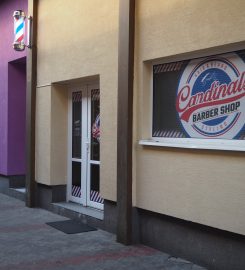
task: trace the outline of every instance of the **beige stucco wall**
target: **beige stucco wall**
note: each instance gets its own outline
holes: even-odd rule
[[[136,206],[156,212],[238,233],[245,234],[245,171],[244,166],[245,158],[243,153],[238,153],[223,151],[193,150],[186,150],[170,148],[141,146],[137,143],[139,139],[146,139],[150,137],[151,121],[150,103],[151,97],[151,60],[160,59],[167,61],[224,52],[231,49],[245,48],[245,34],[241,26],[245,24],[245,2],[241,0],[234,1],[226,0],[144,0],[138,0],[136,8],[136,55],[135,66],[134,133],[134,180],[135,184],[134,201]]]
[[[36,180],[40,183],[48,185],[59,185],[66,184],[67,180],[67,125],[68,105],[67,94],[68,92],[66,87],[59,85],[51,85],[49,86],[37,88],[36,120]]]
[[[51,172],[50,177],[50,185],[59,185],[67,183],[67,154],[68,150],[67,147],[68,137],[67,139],[68,134],[67,130],[68,120],[68,91],[67,87],[60,85],[54,84],[56,85],[52,85],[51,92],[51,130],[50,159],[51,157],[50,164],[50,168]]]
[[[51,133],[50,129],[51,121],[51,86],[46,86],[48,87],[37,88],[36,97],[36,149],[35,147],[36,155],[36,180],[41,183],[45,184],[49,184],[50,180],[50,176],[51,172],[50,171],[51,167],[50,165],[51,157],[50,153],[51,147]]]
[[[116,123],[117,113],[117,73],[118,23],[118,1],[114,0],[100,1],[102,0],[77,0],[72,2],[65,0],[41,0],[39,4],[38,29],[38,53],[37,68],[38,72],[37,77],[38,93],[40,97],[46,98],[42,92],[46,89],[45,85],[66,81],[66,83],[72,82],[76,79],[80,79],[92,76],[99,75],[101,96],[101,192],[103,197],[110,200],[116,200],[116,131],[117,127]],[[37,142],[36,160],[37,174],[36,178],[38,182],[50,185],[53,184],[63,184],[67,173],[63,168],[66,164],[63,159],[57,162],[54,160],[58,155],[66,154],[67,149],[62,152],[59,147],[62,143],[67,146],[67,141],[64,136],[59,136],[59,140],[55,145],[51,142],[57,135],[53,125],[50,124],[51,131],[38,135]],[[53,119],[57,118],[59,107],[57,107],[57,111],[51,109],[57,97],[52,94],[53,103],[50,102],[51,92],[47,101],[48,104],[42,104],[42,100],[36,102],[41,103],[37,109],[37,133],[41,130],[42,126]],[[45,151],[50,154],[47,160],[43,161],[43,152]],[[44,112],[41,111],[41,105],[48,107],[48,111]],[[52,172],[50,172],[50,166],[52,166]],[[49,116],[52,110],[52,116]]]

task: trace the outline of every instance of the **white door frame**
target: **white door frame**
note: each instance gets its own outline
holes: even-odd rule
[[[91,177],[91,171],[90,167],[92,163],[93,164],[100,166],[100,161],[91,160],[91,122],[91,91],[94,89],[99,89],[99,84],[85,84],[87,85],[74,86],[69,89],[68,116],[68,157],[67,161],[68,165],[67,186],[67,201],[71,201],[87,206],[92,207],[103,210],[104,206],[103,203],[99,203],[91,200],[90,197]],[[81,115],[82,124],[81,128],[82,128],[81,158],[82,159],[72,158],[72,93],[81,91],[82,95],[82,101],[81,99],[82,107]],[[82,196],[78,197],[72,196],[72,161],[81,162],[81,188]]]

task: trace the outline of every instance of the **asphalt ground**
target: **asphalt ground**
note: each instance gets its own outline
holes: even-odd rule
[[[0,270],[56,270],[54,269],[66,270],[71,269],[78,270],[120,270],[124,269],[131,270],[139,270],[143,269],[152,270],[206,270],[189,262],[172,256],[143,245],[125,246],[116,242],[115,235],[100,230],[76,234],[66,234],[47,225],[47,222],[66,220],[66,218],[38,208],[27,208],[22,201],[0,194]]]

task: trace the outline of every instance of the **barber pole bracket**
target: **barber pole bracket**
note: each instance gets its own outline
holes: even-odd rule
[[[23,10],[17,10],[13,12],[14,22],[14,39],[13,46],[14,50],[19,51],[24,51],[26,46],[27,47],[30,49],[31,49],[31,35],[32,21],[32,17],[30,16],[28,16],[27,31],[27,36],[26,38],[27,44],[25,44],[25,22],[26,16]]]

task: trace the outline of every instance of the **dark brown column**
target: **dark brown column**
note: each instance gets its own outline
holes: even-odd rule
[[[134,38],[135,16],[135,0],[120,0],[119,13],[119,49],[118,72],[118,111],[117,156],[117,206],[118,212],[117,241],[127,245],[132,243],[132,129],[133,107],[133,88],[134,66]]]
[[[36,193],[35,170],[35,122],[36,100],[37,71],[37,20],[38,0],[28,0],[28,15],[32,16],[32,28],[31,41],[32,47],[29,49],[25,48],[28,50],[27,55],[27,81],[26,104],[26,205],[29,207],[35,207],[36,203]]]

